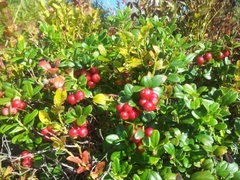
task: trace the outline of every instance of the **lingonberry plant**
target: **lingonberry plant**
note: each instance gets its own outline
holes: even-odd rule
[[[0,179],[40,179],[44,180],[55,179],[132,179],[137,180],[160,179],[189,179],[193,180],[206,179],[240,179],[239,159],[240,117],[239,93],[240,83],[240,62],[237,58],[236,49],[240,47],[231,37],[225,37],[215,42],[201,42],[189,41],[188,37],[182,36],[177,24],[166,16],[160,17],[148,17],[140,16],[133,21],[131,17],[132,12],[128,9],[118,11],[115,16],[110,16],[102,21],[99,10],[86,3],[73,3],[60,0],[51,0],[47,1],[39,1],[41,9],[38,23],[28,23],[29,30],[22,29],[22,33],[8,37],[4,47],[0,54],[0,106],[1,110],[0,121],[1,148],[0,161],[1,166]],[[7,4],[4,0],[0,5],[0,12],[7,12]]]

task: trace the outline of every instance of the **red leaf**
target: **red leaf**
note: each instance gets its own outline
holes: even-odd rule
[[[82,160],[78,157],[74,156],[70,156],[66,158],[68,161],[73,162],[77,164],[81,164],[82,162]]]
[[[60,76],[58,77],[53,78],[51,82],[52,82],[52,83],[56,89],[61,88],[63,87],[64,83],[64,78]]]
[[[51,69],[51,66],[49,62],[42,60],[43,61],[39,61],[39,66],[42,68],[47,71],[47,70]]]
[[[81,174],[82,172],[86,171],[86,167],[80,166],[79,168],[78,166],[77,173],[77,174]]]
[[[90,153],[88,151],[84,151],[84,153],[83,151],[81,155],[82,163],[86,165],[89,164],[90,158]]]
[[[101,162],[99,162],[96,166],[94,170],[95,171],[92,171],[90,175],[93,179],[97,179],[102,172],[105,167],[105,162],[103,161]]]

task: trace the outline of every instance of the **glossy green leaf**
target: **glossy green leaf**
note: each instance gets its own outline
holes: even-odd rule
[[[92,112],[92,107],[93,106],[90,105],[86,106],[83,110],[83,115],[87,116],[88,115]]]
[[[38,115],[38,111],[36,108],[34,111],[29,114],[25,115],[24,119],[23,120],[23,124],[26,125],[28,124],[33,125],[34,121],[34,118]]]
[[[153,84],[151,78],[149,76],[145,76],[141,79],[141,83],[144,87],[148,88],[152,88]]]
[[[26,81],[23,87],[23,88],[26,93],[28,98],[31,98],[34,94],[33,95],[33,90],[32,83],[28,81]]]
[[[176,151],[174,145],[172,143],[168,143],[164,145],[164,148],[166,152],[172,156],[175,156]]]
[[[161,176],[156,172],[152,170],[148,169],[146,169],[141,176],[141,180],[162,180]]]
[[[128,97],[130,97],[131,96],[133,92],[132,93],[133,89],[133,85],[129,84],[126,84],[124,87],[124,94]]]
[[[190,180],[215,180],[215,179],[211,172],[209,171],[198,171],[200,172],[196,172],[191,175]]]
[[[170,74],[167,76],[167,80],[168,80],[175,83],[180,82],[180,79],[178,75],[176,74]]]
[[[163,82],[164,84],[165,79],[163,78],[166,78],[162,75],[157,75],[153,77],[152,80],[152,86],[153,84],[152,88],[160,86]]]
[[[209,135],[205,134],[197,134],[199,135],[195,136],[199,141],[205,145],[212,145],[213,141],[214,142],[213,138]]]
[[[159,143],[160,139],[160,135],[159,131],[155,129],[152,133],[150,139],[151,137],[151,144],[153,147],[157,147]]]
[[[111,134],[109,135],[105,137],[107,138],[105,138],[108,143],[111,144],[115,143],[117,140],[120,140],[120,137],[116,134]]]
[[[222,98],[221,105],[226,106],[227,106],[236,101],[238,97],[238,93],[234,91],[228,91]]]

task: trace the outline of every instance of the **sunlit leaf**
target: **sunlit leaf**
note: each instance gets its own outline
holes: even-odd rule
[[[44,124],[50,124],[51,122],[51,120],[48,113],[44,110],[40,110],[38,114],[39,116],[40,121]]]
[[[57,88],[54,98],[54,105],[57,106],[61,106],[63,104],[67,97],[67,93],[66,90],[58,89]]]

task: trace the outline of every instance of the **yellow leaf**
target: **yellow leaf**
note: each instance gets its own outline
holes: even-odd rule
[[[66,141],[66,136],[62,136],[59,138],[53,137],[49,138],[53,141],[53,147],[59,149],[64,149],[64,148]]]
[[[125,58],[129,56],[129,52],[128,49],[124,48],[120,48],[119,51],[119,53],[125,57]]]
[[[95,104],[106,105],[106,103],[109,99],[110,100],[108,96],[104,94],[100,94],[102,93],[98,94],[93,97],[93,101]]]
[[[39,114],[39,117],[40,121],[44,124],[50,124],[51,122],[51,120],[48,113],[44,110],[40,110],[38,116]]]
[[[66,90],[63,90],[59,88],[58,90],[57,88],[54,98],[54,105],[57,106],[57,107],[62,105],[66,99],[67,98],[67,94]]]
[[[132,58],[129,63],[128,65],[133,68],[138,66],[142,64],[142,60],[137,58]]]
[[[13,172],[13,168],[10,166],[8,166],[5,170],[3,176],[3,178],[5,178]]]
[[[105,48],[101,43],[99,46],[98,44],[98,49],[99,51],[102,56],[106,56],[107,54],[107,52]]]

